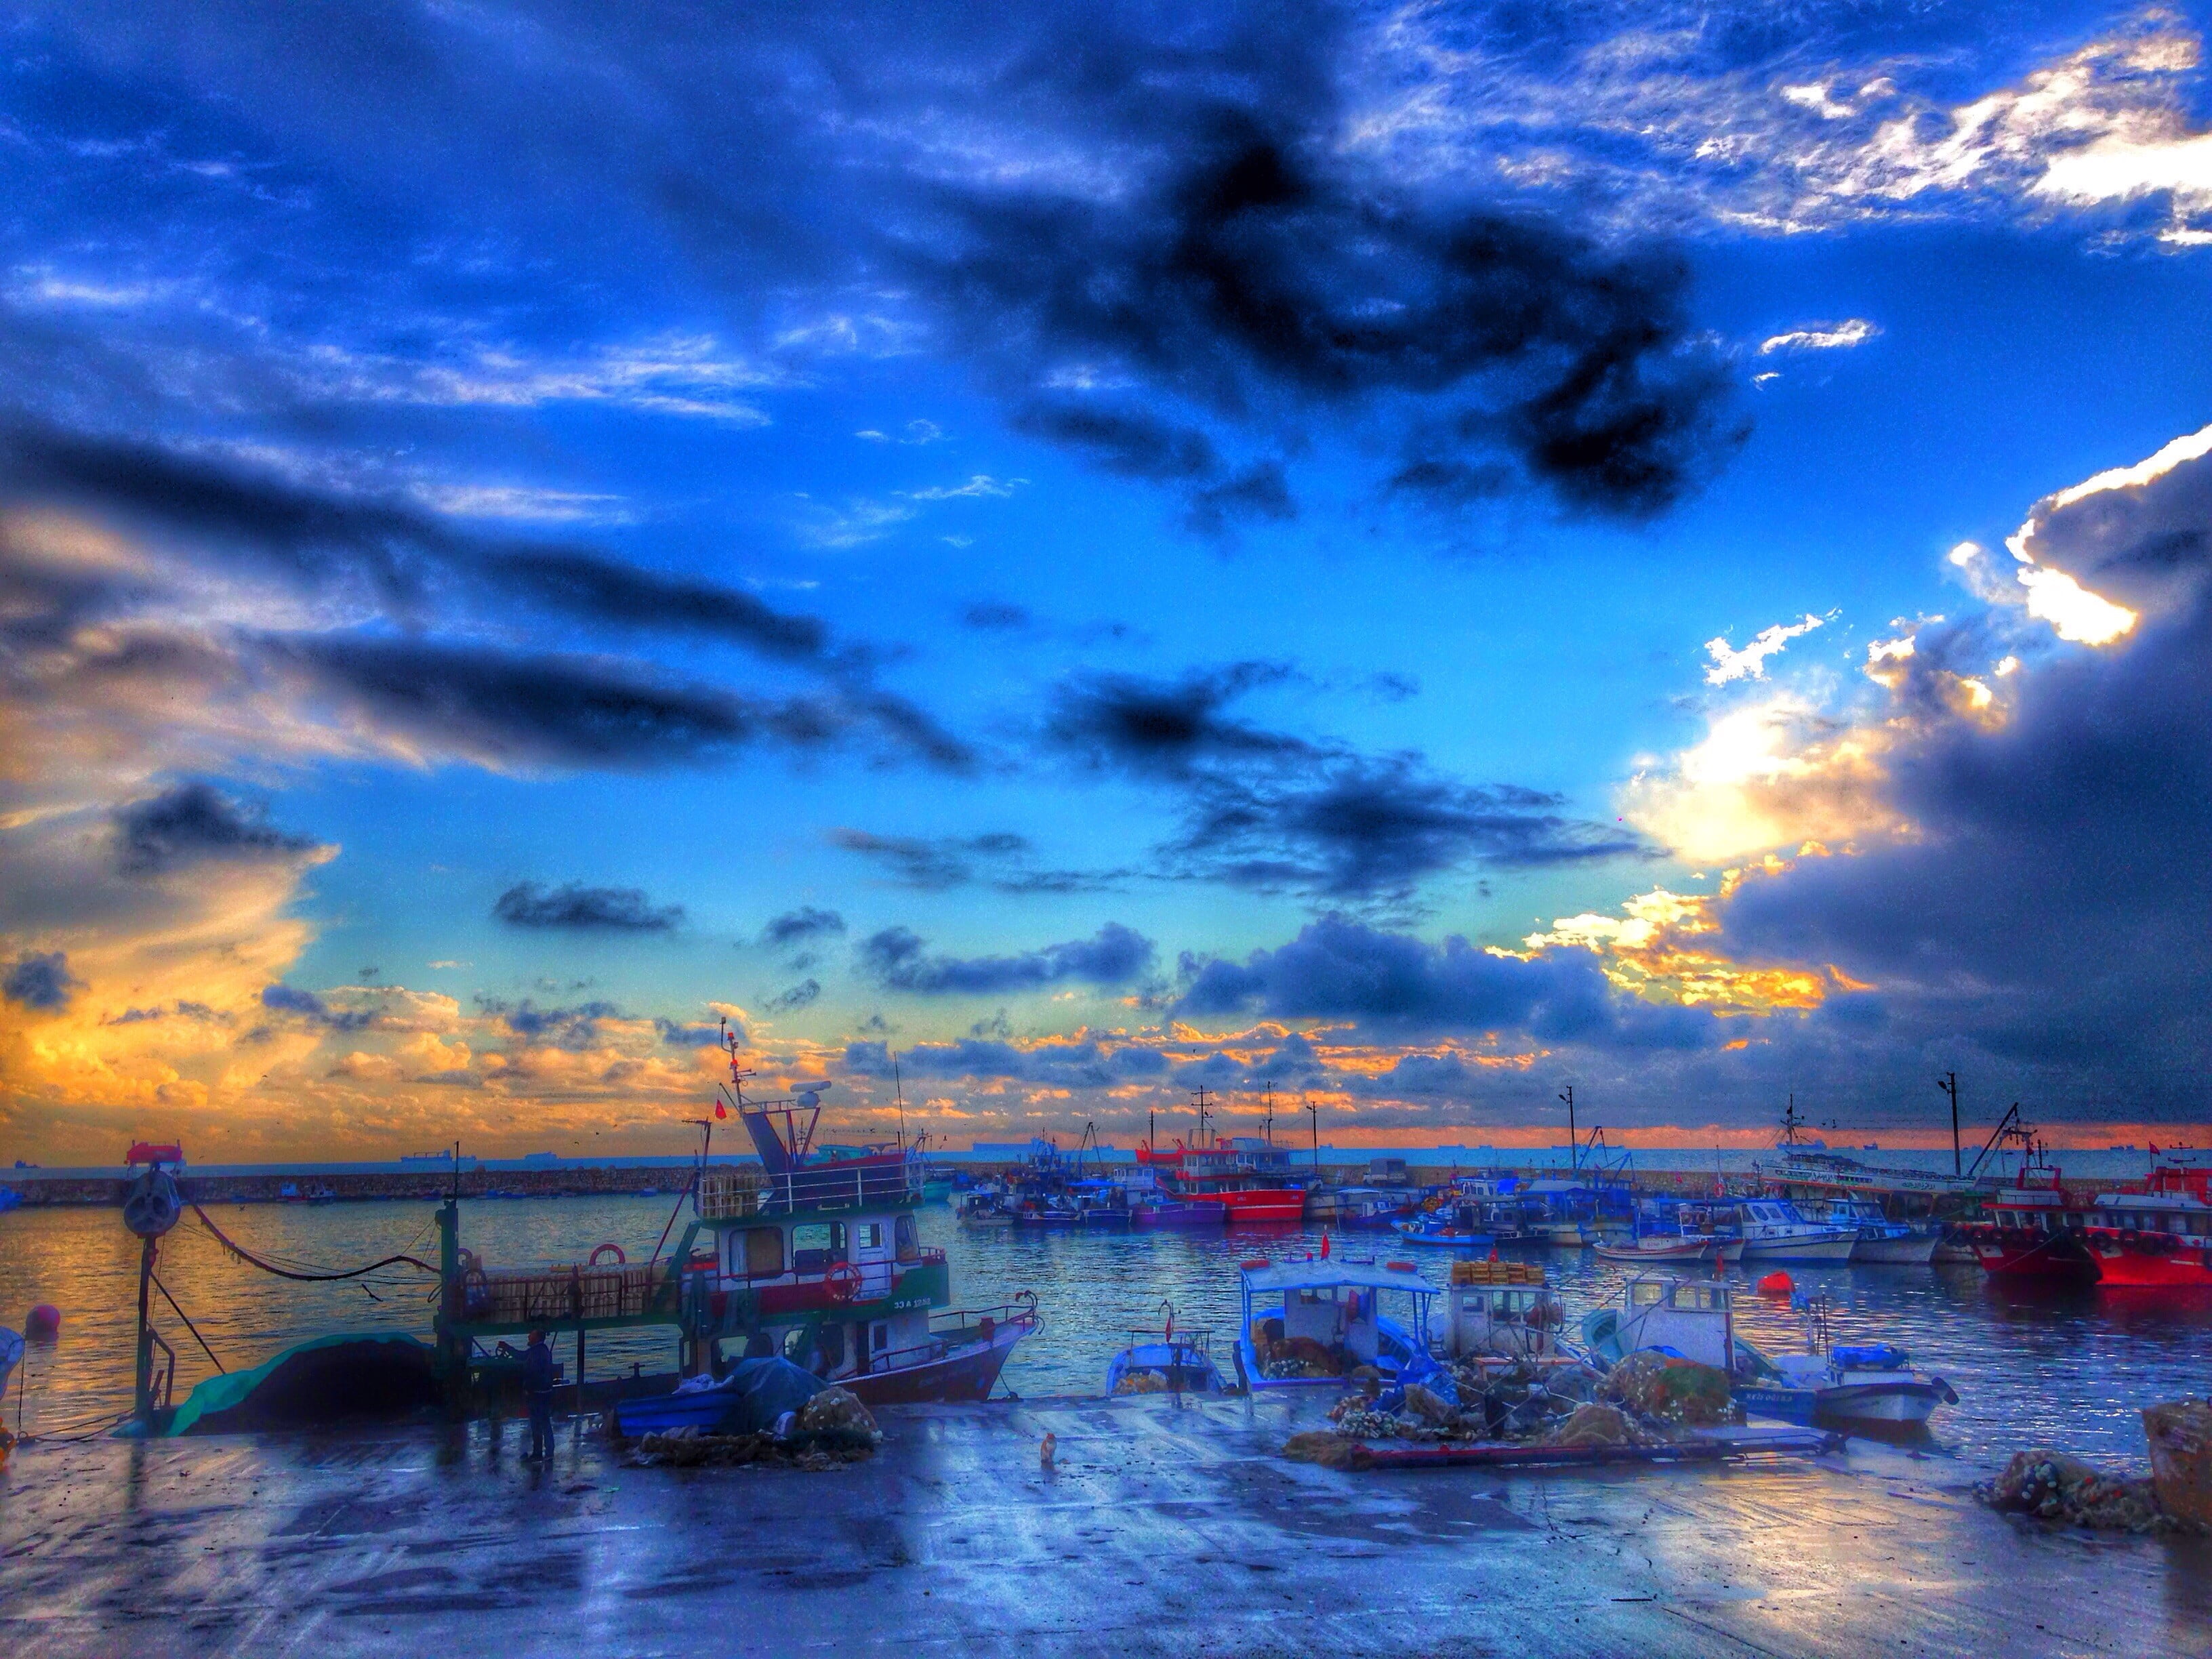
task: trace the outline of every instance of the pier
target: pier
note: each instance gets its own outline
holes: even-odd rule
[[[878,1455],[833,1473],[640,1469],[568,1425],[550,1468],[521,1465],[517,1425],[430,1426],[363,1435],[36,1445],[17,1454],[0,1516],[0,1646],[49,1659],[89,1656],[343,1655],[474,1650],[494,1639],[506,1656],[909,1651],[1017,1656],[1638,1655],[1656,1659],[1850,1659],[1883,1654],[2187,1656],[2212,1649],[2212,1540],[2069,1534],[2002,1517],[1973,1504],[1965,1468],[1860,1443],[1818,1462],[1582,1474],[1337,1473],[1281,1460],[1279,1445],[1314,1408],[1273,1400],[1187,1403],[1059,1400],[888,1409]],[[1039,1466],[1044,1434],[1057,1437],[1056,1466]]]

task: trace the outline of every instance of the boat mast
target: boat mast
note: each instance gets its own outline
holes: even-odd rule
[[[1265,1084],[1264,1106],[1265,1120],[1265,1135],[1267,1145],[1272,1149],[1273,1145],[1273,1118],[1272,1098],[1272,1079]]]
[[[1195,1108],[1198,1115],[1198,1127],[1196,1146],[1204,1146],[1206,1130],[1208,1090],[1202,1085],[1193,1090]]]
[[[1936,1080],[1936,1086],[1949,1097],[1954,1158],[1954,1177],[1963,1174],[1957,1075],[1954,1070],[1946,1073]]]

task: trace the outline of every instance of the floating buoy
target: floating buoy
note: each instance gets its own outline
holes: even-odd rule
[[[36,1343],[50,1343],[58,1340],[61,1324],[61,1312],[52,1304],[41,1304],[34,1306],[29,1310],[25,1322],[25,1337],[29,1341]]]
[[[1787,1271],[1777,1270],[1762,1277],[1758,1282],[1757,1290],[1762,1295],[1790,1295],[1795,1291],[1794,1282]]]

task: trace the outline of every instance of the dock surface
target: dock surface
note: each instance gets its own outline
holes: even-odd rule
[[[1284,1437],[1315,1421],[1311,1402],[1148,1399],[900,1408],[882,1413],[888,1440],[875,1459],[834,1471],[640,1469],[567,1428],[551,1466],[523,1464],[516,1425],[426,1426],[355,1435],[27,1445],[0,1478],[0,1650],[29,1656],[352,1654],[768,1655],[873,1651],[1004,1656],[1639,1656],[1645,1659],[1948,1655],[2199,1656],[2212,1650],[2212,1540],[2057,1533],[1979,1509],[1965,1465],[1854,1442],[1843,1455],[1740,1465],[1510,1474],[1474,1469],[1349,1474],[1282,1461]],[[1056,1436],[1055,1467],[1040,1467],[1039,1442]]]

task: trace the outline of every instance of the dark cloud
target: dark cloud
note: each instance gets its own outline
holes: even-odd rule
[[[682,905],[653,906],[642,889],[592,887],[572,882],[551,890],[537,882],[524,881],[501,893],[491,911],[492,918],[514,927],[532,929],[638,933],[670,931],[684,918]]]
[[[305,690],[335,701],[438,752],[459,753],[490,764],[538,764],[641,770],[717,761],[735,750],[765,744],[803,753],[823,750],[844,740],[872,740],[890,755],[912,755],[911,731],[870,702],[857,706],[836,693],[802,694],[775,701],[753,699],[708,687],[669,682],[641,671],[592,659],[366,635],[263,636],[254,646],[263,660],[298,677]],[[932,744],[922,757],[950,766],[959,747]]]
[[[1160,1079],[1170,1065],[1158,1049],[1137,1042],[1109,1047],[1092,1038],[1056,1039],[1024,1047],[999,1038],[971,1038],[941,1043],[920,1043],[898,1051],[899,1069],[908,1077],[1001,1079],[1060,1089],[1096,1089]],[[844,1053],[843,1069],[866,1076],[889,1078],[892,1073],[891,1055],[884,1042],[869,1041],[850,1043]]]
[[[771,919],[762,930],[762,943],[773,948],[785,949],[812,940],[845,933],[846,922],[839,913],[811,906],[803,906]]]
[[[501,599],[519,599],[602,625],[711,635],[787,660],[819,659],[828,645],[827,628],[817,618],[781,614],[741,589],[650,572],[587,549],[536,546],[477,537],[406,504],[313,489],[197,456],[21,421],[0,432],[0,483],[15,494],[125,516],[164,532],[189,534],[215,554],[250,560],[318,588],[359,579],[403,614],[418,612],[442,584],[478,583]]]
[[[1127,676],[1080,676],[1057,688],[1042,735],[1045,746],[1094,769],[1115,769],[1176,788],[1182,798],[1185,828],[1159,850],[1169,872],[1253,888],[1304,891],[1337,901],[1405,902],[1425,878],[1474,861],[1513,869],[1646,854],[1640,836],[1565,814],[1561,797],[1510,786],[1474,787],[1434,774],[1418,754],[1367,757],[1342,745],[1270,729],[1231,714],[1230,705],[1252,691],[1300,678],[1284,664],[1248,662],[1164,681]]]
[[[352,1032],[373,1027],[379,1016],[375,1010],[333,1011],[322,998],[310,992],[280,983],[265,986],[259,997],[263,1006],[275,1012],[291,1015],[305,1022],[333,1032]]]
[[[1433,945],[1411,936],[1376,930],[1343,915],[1328,915],[1310,924],[1285,945],[1252,952],[1244,961],[1182,959],[1185,988],[1176,1011],[1188,1017],[1258,1014],[1269,1018],[1355,1020],[1364,1027],[1394,1033],[1516,1033],[1546,1041],[1630,1048],[1695,1048],[1717,1042],[1714,1016],[1694,1009],[1652,1006],[1613,991],[1593,955],[1581,951],[1553,951],[1528,960],[1495,955],[1455,935]]]
[[[313,839],[279,831],[266,822],[265,809],[239,804],[204,782],[191,781],[157,795],[129,803],[114,811],[118,867],[126,874],[149,875],[166,873],[205,861],[288,857],[318,850]]]
[[[830,844],[876,862],[898,885],[919,890],[939,891],[966,884],[975,878],[977,861],[996,861],[1026,854],[1030,849],[1026,838],[1006,831],[974,836],[929,838],[890,836],[842,827],[828,832]]]
[[[1281,466],[1271,461],[1254,465],[1224,481],[1191,493],[1185,524],[1198,533],[1218,537],[1237,523],[1283,522],[1297,518],[1297,511]]]
[[[1060,944],[1013,956],[962,959],[927,954],[924,940],[905,927],[884,929],[862,942],[858,955],[862,973],[885,988],[917,995],[988,995],[1040,988],[1072,980],[1107,987],[1123,985],[1139,978],[1152,967],[1156,953],[1153,943],[1122,925],[1109,922],[1093,939]]]
[[[803,1009],[813,1004],[821,995],[822,988],[818,981],[810,977],[769,998],[765,1006],[772,1012],[789,1012]]]
[[[551,1048],[578,1049],[587,1048],[598,1040],[599,1022],[626,1018],[617,1005],[604,1000],[594,1000],[572,1006],[538,1007],[531,999],[513,1006],[501,1000],[477,997],[477,1006],[485,1015],[501,1019],[511,1032],[527,1042]],[[663,1041],[670,1041],[669,1030],[684,1029],[660,1026]]]
[[[1107,471],[1157,482],[1202,482],[1218,476],[1222,462],[1211,441],[1200,430],[1173,424],[1139,410],[1108,409],[1061,403],[1036,403],[1019,411],[1014,420],[1018,428],[1082,452]]]
[[[1204,47],[1146,41],[1094,17],[1036,58],[1030,95],[1057,94],[1099,141],[1139,159],[1110,192],[1046,183],[945,189],[940,233],[908,261],[1010,382],[1035,386],[1076,367],[1143,385],[1161,404],[1268,434],[1349,407],[1411,408],[1409,482],[1507,459],[1571,507],[1634,517],[1664,509],[1696,484],[1738,435],[1722,413],[1726,387],[1716,353],[1698,342],[1686,318],[1686,270],[1670,254],[1601,246],[1550,218],[1443,199],[1346,161],[1328,63],[1343,24],[1335,14],[1295,7],[1231,23]],[[1218,484],[1224,465],[1202,430],[1158,409],[1099,409],[1067,398],[1025,408],[1021,421],[1126,474]],[[1268,513],[1287,505],[1286,492],[1255,497]]]
[[[1027,607],[1004,602],[976,602],[967,606],[961,613],[961,622],[968,628],[985,631],[1016,632],[1026,629],[1032,625],[1034,619]]]
[[[1911,839],[1863,845],[1844,856],[1801,858],[1780,874],[1749,873],[1720,908],[1727,946],[1744,960],[1833,963],[1877,988],[1891,1042],[1961,1038],[2008,1064],[2054,1068],[2039,1089],[2074,1091],[2121,1067],[2155,1099],[2181,1098],[2212,1038],[2212,1024],[2197,989],[2212,978],[2212,614],[2203,603],[2148,623],[2124,647],[2045,660],[2018,675],[2017,706],[1995,727],[1946,712],[1917,714],[1888,759],[1888,803],[1915,829]],[[1940,629],[1926,629],[1915,660],[1932,678],[1946,656]],[[1898,696],[1908,708],[1930,702],[1908,684]]]
[[[39,1012],[57,1012],[66,1008],[76,991],[83,988],[83,982],[70,974],[65,952],[27,953],[18,957],[0,980],[0,993],[7,1000]]]
[[[662,1042],[670,1047],[693,1048],[720,1046],[723,1027],[702,1024],[684,1024],[656,1018],[654,1024]],[[737,1034],[741,1042],[745,1036],[740,1027]]]
[[[1211,778],[1194,794],[1189,827],[1166,851],[1188,872],[1237,885],[1303,890],[1339,899],[1405,901],[1426,878],[1473,861],[1504,868],[1526,868],[1649,854],[1640,836],[1564,815],[1560,797],[1510,787],[1483,788],[1434,775],[1412,757],[1336,760],[1290,780]]]
[[[1320,752],[1311,743],[1228,717],[1228,705],[1254,690],[1297,678],[1295,671],[1282,663],[1246,661],[1213,670],[1193,670],[1176,680],[1164,681],[1124,675],[1081,675],[1057,687],[1045,730],[1047,744],[1096,768],[1123,769],[1141,775],[1184,777],[1206,763],[1310,758]]]

